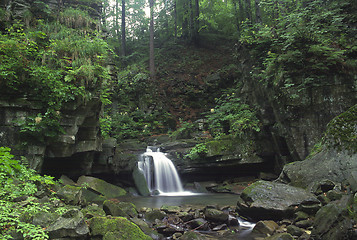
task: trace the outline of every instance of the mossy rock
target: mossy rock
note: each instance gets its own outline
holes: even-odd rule
[[[102,217],[106,216],[106,214],[104,210],[100,207],[96,205],[90,205],[85,208],[81,209],[81,211],[86,219],[89,219],[95,217]]]
[[[145,215],[145,219],[150,222],[155,222],[156,219],[161,220],[168,215],[165,214],[165,212],[158,210],[160,209],[155,209],[151,211],[148,211]]]
[[[325,141],[329,147],[332,147],[340,151],[346,150],[352,154],[357,154],[357,104],[356,104],[345,112],[334,118],[328,125],[325,135]]]
[[[143,233],[141,229],[136,225],[123,217],[116,217],[112,218],[102,217],[95,217],[90,220],[89,225],[91,232],[91,236],[102,236],[104,240],[104,239],[109,240],[150,240],[151,238]]]
[[[101,194],[107,198],[115,198],[126,195],[126,191],[122,188],[112,184],[106,182],[106,181],[96,178],[88,176],[82,176],[78,179],[77,184],[86,186],[86,187],[91,189]]]
[[[129,202],[120,202],[116,200],[112,199],[114,200],[108,200],[104,201],[103,206],[104,212],[105,210],[106,214],[114,216],[129,217],[135,217],[139,214],[138,213],[135,205]]]
[[[68,204],[75,205],[79,204],[79,203],[83,202],[82,195],[82,188],[77,186],[66,185],[57,191],[57,193],[58,197],[66,203]]]

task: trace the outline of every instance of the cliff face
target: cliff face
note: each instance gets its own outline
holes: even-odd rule
[[[86,55],[80,56],[71,53],[71,48],[70,51],[54,49],[49,40],[49,33],[40,32],[44,37],[39,41],[31,39],[37,50],[43,53],[42,61],[30,54],[25,41],[18,40],[18,45],[25,48],[26,52],[19,55],[25,59],[24,61],[17,60],[15,53],[5,50],[1,53],[7,58],[18,62],[19,70],[13,70],[10,65],[4,70],[14,71],[16,82],[20,87],[11,88],[12,78],[6,78],[2,79],[0,102],[0,145],[11,147],[16,155],[23,155],[28,159],[30,167],[45,173],[68,172],[74,175],[86,174],[90,172],[95,153],[102,150],[102,140],[99,127],[99,116],[102,110],[102,103],[99,96],[103,80],[94,74],[84,81],[83,77],[74,75],[72,80],[66,80],[66,74],[73,74],[76,68],[69,64],[81,57],[89,59],[90,63],[81,63],[80,66],[86,64],[89,72],[94,66],[102,69],[105,63],[93,61],[93,56]],[[62,10],[70,8],[81,9],[83,13],[87,11],[91,19],[99,19],[101,15],[101,1],[76,0],[72,1],[62,0],[45,0],[41,1],[25,0],[2,1],[0,5],[6,10],[6,25],[19,20],[23,23],[23,29],[40,26],[38,19],[44,19],[48,25],[57,20]],[[89,21],[84,31],[89,32],[98,30],[98,26],[93,25],[95,21]],[[54,59],[49,59],[46,51],[52,48]],[[34,77],[35,71],[41,69],[41,65],[44,71]],[[77,31],[72,23],[62,23]],[[63,71],[63,64],[57,64],[64,59],[67,63]],[[4,34],[4,44],[8,43],[14,40],[8,40]],[[95,58],[102,53],[95,52]],[[59,86],[65,86],[61,89],[54,89]],[[80,28],[77,35],[81,36]]]
[[[101,110],[101,102],[97,99],[93,99],[85,103],[74,102],[70,103],[60,111],[60,125],[65,131],[54,140],[42,142],[28,141],[25,147],[18,147],[23,141],[20,131],[20,126],[16,123],[21,120],[41,112],[41,109],[33,102],[23,99],[16,99],[12,100],[2,100],[0,103],[0,114],[1,118],[0,125],[0,145],[10,147],[17,150],[17,154],[26,156],[30,164],[31,168],[41,171],[43,167],[47,169],[46,171],[50,172],[55,170],[54,166],[65,168],[64,163],[60,161],[56,165],[53,160],[60,158],[69,158],[74,155],[77,156],[72,162],[73,166],[84,166],[77,169],[78,173],[88,173],[93,159],[87,156],[89,153],[101,151],[101,139],[99,127],[99,114]],[[46,159],[45,167],[44,164],[44,159]],[[80,157],[82,155],[87,157]]]

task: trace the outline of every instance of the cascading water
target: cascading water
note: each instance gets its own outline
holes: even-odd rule
[[[184,195],[190,193],[184,191],[182,185],[180,178],[174,165],[170,159],[166,157],[164,153],[160,152],[158,148],[157,149],[150,147],[148,147],[145,153],[141,155],[141,159],[138,163],[138,167],[143,173],[147,182],[149,190],[152,194],[169,195]]]

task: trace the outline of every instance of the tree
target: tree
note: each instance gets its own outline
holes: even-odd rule
[[[150,46],[149,67],[151,79],[155,77],[155,73],[154,56],[154,0],[149,0],[150,12],[150,30],[149,28],[150,34],[150,42],[149,44]]]
[[[122,35],[121,33],[122,39],[122,52],[123,56],[126,56],[126,33],[125,16],[125,0],[122,0],[122,18],[121,27]]]
[[[195,0],[195,14],[194,27],[194,31],[193,40],[196,45],[199,45],[199,13],[200,15],[199,8],[199,0]]]

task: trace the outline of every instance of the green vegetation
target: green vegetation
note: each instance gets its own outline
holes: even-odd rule
[[[37,213],[50,211],[47,205],[39,203],[33,196],[39,189],[40,186],[45,191],[52,191],[51,189],[55,183],[52,177],[46,176],[41,176],[35,173],[35,171],[27,168],[24,164],[14,159],[14,156],[10,153],[10,149],[5,147],[0,147],[0,239],[12,239],[12,235],[16,233],[20,233],[24,239],[32,239],[41,240],[49,238],[42,227],[31,224],[31,218]],[[16,204],[21,200],[25,204]]]
[[[352,154],[357,154],[357,131],[356,127],[357,119],[357,105],[355,105],[347,111],[338,116],[331,121],[328,125],[327,129],[325,133],[324,142],[328,145],[326,146],[332,147],[341,151],[346,150]]]

